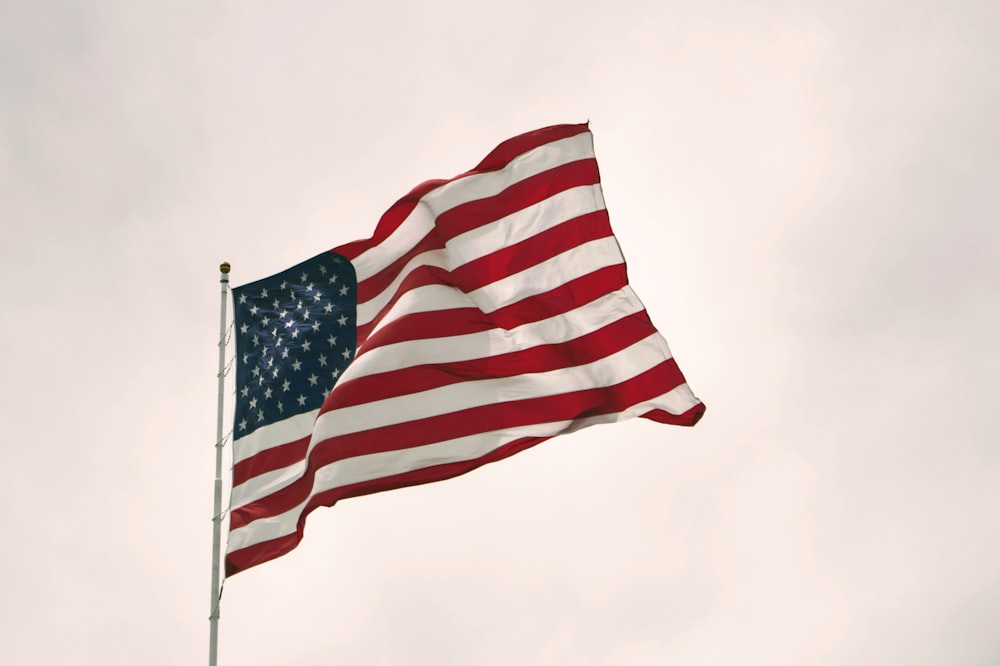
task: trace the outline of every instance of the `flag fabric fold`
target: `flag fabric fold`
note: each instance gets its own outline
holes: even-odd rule
[[[287,553],[301,541],[306,517],[313,509],[349,497],[449,478],[504,458],[558,434],[636,416],[668,424],[694,425],[706,409],[690,390],[669,349],[628,284],[624,259],[609,225],[590,131],[586,125],[557,125],[519,136],[502,143],[474,169],[449,180],[424,182],[392,206],[382,217],[372,238],[340,246],[277,275],[234,289],[237,356],[233,486],[226,570],[229,575]]]

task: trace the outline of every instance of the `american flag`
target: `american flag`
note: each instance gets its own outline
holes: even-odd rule
[[[306,517],[313,509],[349,497],[449,478],[511,455],[558,434],[637,416],[668,424],[694,425],[706,409],[690,390],[669,349],[628,284],[624,260],[610,227],[588,126],[560,125],[521,135],[499,145],[475,169],[447,181],[430,181],[419,186],[384,213],[372,238],[341,246],[270,278],[234,289],[237,350],[237,404],[234,429],[234,472],[226,569],[229,575],[287,553],[301,541]]]

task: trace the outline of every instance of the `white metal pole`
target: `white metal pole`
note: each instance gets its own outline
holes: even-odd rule
[[[228,291],[228,276],[231,267],[227,261],[220,265],[220,276],[221,290],[218,386],[218,404],[215,475],[214,486],[213,538],[212,555],[212,576],[211,585],[209,666],[217,666],[218,630],[220,594],[220,556],[222,509],[222,461],[223,439],[223,409],[225,385],[226,329],[226,315]]]

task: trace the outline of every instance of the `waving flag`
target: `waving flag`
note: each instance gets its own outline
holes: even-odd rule
[[[667,424],[694,425],[706,408],[690,391],[666,344],[628,284],[624,260],[608,222],[591,135],[586,125],[563,125],[541,129],[503,142],[473,170],[449,180],[424,182],[384,213],[372,238],[335,248],[273,277],[234,289],[237,348],[237,402],[234,430],[234,473],[226,570],[229,575],[289,552],[301,541],[306,516],[316,507],[329,506],[344,498],[449,478],[511,455],[555,435],[636,415]]]

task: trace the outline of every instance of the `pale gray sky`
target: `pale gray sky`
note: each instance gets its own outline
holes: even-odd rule
[[[995,197],[1000,170],[1000,5],[994,2],[509,2],[486,9],[481,3],[61,2],[3,0],[0,17],[0,282],[8,294],[2,316],[0,487],[0,663],[172,665],[207,659],[219,262],[230,260],[236,285],[265,276],[336,245],[370,235],[383,210],[417,183],[466,171],[508,136],[554,123],[591,121],[609,210],[637,290],[709,412],[692,431],[639,421],[576,432],[452,481],[356,499],[313,513],[300,548],[228,581],[222,607],[220,664],[467,665],[991,665],[1000,662],[1000,451],[994,425],[1000,368],[1000,230]]]

